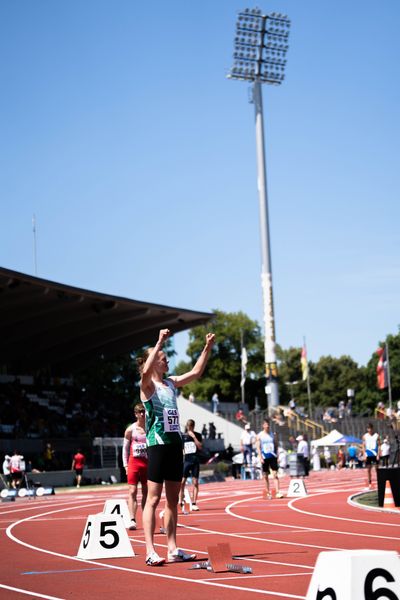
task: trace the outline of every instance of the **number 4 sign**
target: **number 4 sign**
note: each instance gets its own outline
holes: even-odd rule
[[[93,559],[114,558],[133,557],[135,554],[132,547],[121,515],[114,516],[107,514],[100,513],[88,516],[78,552],[77,557],[83,559]]]
[[[321,552],[318,557],[312,578],[307,593],[306,600],[400,600],[400,559],[396,551],[363,550],[345,551]]]

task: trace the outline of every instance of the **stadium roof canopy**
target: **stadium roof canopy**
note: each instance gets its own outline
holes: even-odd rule
[[[70,373],[86,366],[100,355],[110,357],[129,352],[156,341],[160,328],[169,328],[173,334],[205,323],[213,317],[212,313],[199,312],[149,303],[86,290],[41,279],[0,267],[0,365],[6,365],[15,374],[29,373],[33,370],[49,367],[58,374]]]

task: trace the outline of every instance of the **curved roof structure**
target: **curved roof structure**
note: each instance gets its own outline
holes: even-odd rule
[[[130,351],[155,342],[160,328],[168,328],[174,333],[206,323],[213,317],[213,313],[206,313],[154,304],[95,292],[49,281],[0,267],[0,365],[7,365],[16,373],[30,372],[34,369],[50,367],[59,374],[70,373],[84,367],[100,355],[110,357]]]

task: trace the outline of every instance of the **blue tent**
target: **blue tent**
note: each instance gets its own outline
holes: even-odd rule
[[[334,445],[347,444],[355,443],[356,444],[361,444],[362,440],[356,437],[348,435],[342,435],[341,437],[335,440]]]

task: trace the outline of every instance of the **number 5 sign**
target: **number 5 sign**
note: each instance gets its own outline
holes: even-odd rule
[[[124,557],[133,557],[135,554],[132,547],[121,515],[113,515],[100,513],[88,516],[77,555],[78,558],[87,559],[119,558]]]
[[[350,551],[343,551],[321,552],[318,557],[314,571],[307,594],[306,600],[400,600],[400,559],[396,551],[363,550],[352,550]]]

